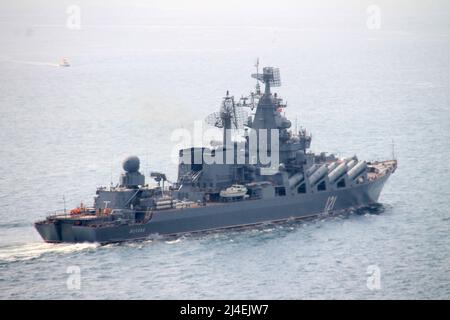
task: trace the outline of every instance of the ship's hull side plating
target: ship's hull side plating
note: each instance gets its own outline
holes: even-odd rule
[[[167,210],[155,212],[149,221],[145,223],[103,226],[79,226],[63,222],[59,224],[37,223],[36,227],[43,239],[49,242],[92,242],[107,243],[152,238],[160,236],[168,236],[217,230],[229,228],[237,228],[267,223],[324,216],[345,212],[350,209],[365,207],[377,203],[384,184],[389,177],[389,173],[375,181],[349,189],[320,192],[312,194],[278,197],[270,199],[252,200],[176,210]]]

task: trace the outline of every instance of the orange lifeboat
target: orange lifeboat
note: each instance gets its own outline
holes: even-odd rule
[[[73,209],[70,211],[71,216],[72,215],[82,214],[80,213],[82,212],[81,208],[78,207]]]
[[[82,213],[86,211],[86,209],[82,202],[79,207],[72,209],[70,212],[71,215],[77,215]]]

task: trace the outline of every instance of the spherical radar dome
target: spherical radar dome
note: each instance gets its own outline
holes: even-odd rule
[[[140,165],[140,161],[138,157],[136,156],[128,156],[123,162],[123,168],[126,172],[130,173],[137,172],[139,169]]]

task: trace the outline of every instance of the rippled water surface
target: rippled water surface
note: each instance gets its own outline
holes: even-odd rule
[[[53,299],[70,298],[273,298],[277,299],[344,298],[427,298],[450,299],[450,175],[450,12],[447,2],[381,2],[381,29],[368,30],[366,8],[370,3],[359,2],[338,6],[325,1],[315,5],[263,2],[258,7],[231,2],[221,4],[162,2],[147,4],[134,0],[107,5],[103,2],[78,1],[82,14],[82,30],[66,29],[67,1],[20,1],[0,4],[0,298]],[[358,155],[362,159],[390,159],[392,139],[400,166],[383,189],[380,207],[330,219],[262,226],[251,229],[113,245],[81,244],[44,244],[31,224],[53,210],[63,208],[63,194],[69,208],[91,200],[97,186],[118,180],[121,159],[130,154],[141,156],[143,171],[165,171],[173,181],[176,177],[176,165],[170,162],[175,143],[169,138],[175,128],[192,129],[194,122],[217,110],[226,89],[237,97],[253,89],[253,63],[258,56],[262,64],[280,66],[283,86],[277,92],[288,101],[287,116],[313,132],[313,152],[328,151],[344,156]],[[375,267],[380,273],[380,289],[370,290],[367,284]],[[69,272],[74,267],[80,271],[80,288],[71,290]],[[57,67],[60,57],[69,57],[71,68]]]

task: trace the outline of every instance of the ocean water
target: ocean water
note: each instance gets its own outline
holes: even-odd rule
[[[0,2],[0,299],[167,299],[171,298],[306,299],[450,299],[450,7],[446,1],[377,1],[380,17],[379,29],[367,24],[372,2],[350,1],[345,4],[330,1],[308,2],[170,1],[79,1],[81,30],[67,28],[72,1],[26,1]],[[346,157],[356,154],[363,160],[392,158],[392,139],[399,168],[384,187],[378,209],[353,212],[341,217],[176,238],[101,246],[94,244],[45,244],[34,229],[32,224],[50,211],[63,208],[63,195],[69,208],[83,202],[90,203],[96,187],[118,180],[121,160],[130,153],[140,156],[145,174],[151,170],[164,171],[174,181],[177,167],[170,160],[175,148],[170,134],[177,128],[193,129],[193,123],[216,111],[227,89],[237,97],[254,89],[254,80],[250,78],[256,58],[264,65],[280,67],[283,86],[276,91],[289,102],[285,114],[313,133],[312,151],[330,151]],[[71,270],[79,270],[79,286],[73,286]],[[57,67],[61,57],[68,57],[71,68]]]

